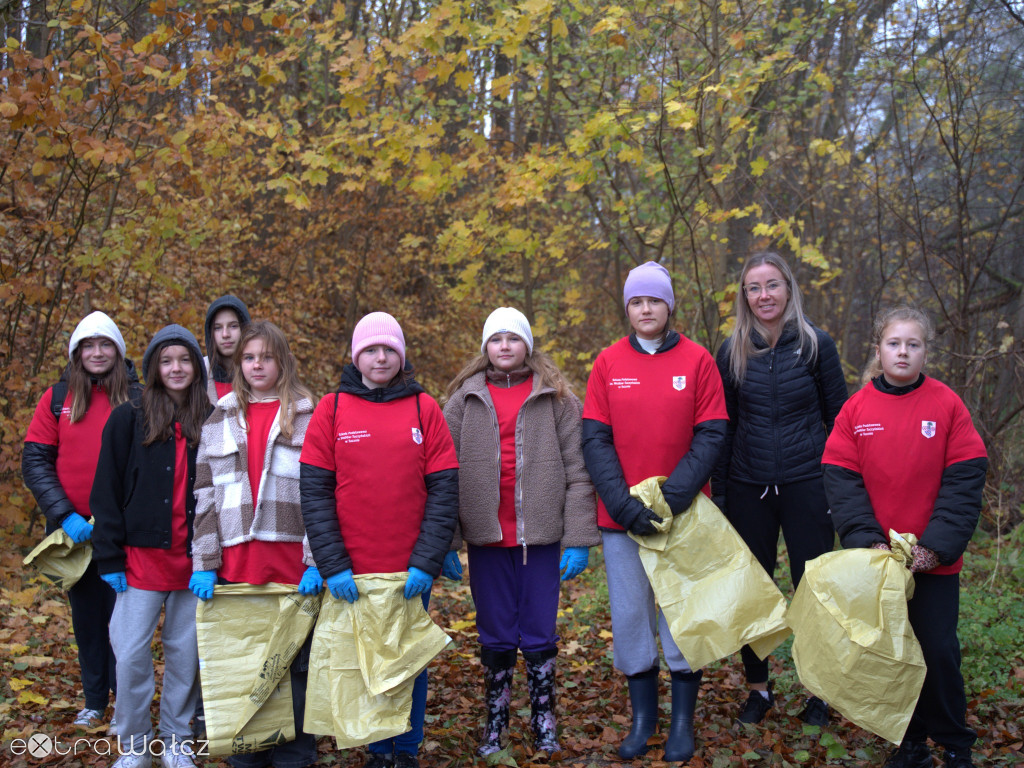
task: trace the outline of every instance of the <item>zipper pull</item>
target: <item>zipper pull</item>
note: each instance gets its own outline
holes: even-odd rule
[[[525,566],[527,563],[527,546],[524,538],[522,545],[523,555],[523,565]]]

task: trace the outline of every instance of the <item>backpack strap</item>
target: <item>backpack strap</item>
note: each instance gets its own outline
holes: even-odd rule
[[[66,381],[62,380],[52,386],[51,391],[51,403],[50,407],[55,419],[59,421],[68,392],[68,386]]]

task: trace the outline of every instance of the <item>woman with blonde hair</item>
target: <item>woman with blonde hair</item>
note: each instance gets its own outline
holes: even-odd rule
[[[834,341],[804,317],[800,290],[787,262],[776,253],[766,251],[751,255],[741,272],[734,331],[718,351],[717,364],[723,380],[729,417],[725,447],[712,479],[714,499],[770,576],[775,576],[780,528],[786,540],[794,589],[802,577],[805,562],[833,549],[834,534],[822,483],[820,464],[826,438],[847,396],[845,380]],[[738,719],[742,723],[760,723],[775,702],[769,675],[769,663],[745,646],[741,652],[750,694]],[[824,726],[828,721],[827,704],[812,696],[799,716],[811,725]]]

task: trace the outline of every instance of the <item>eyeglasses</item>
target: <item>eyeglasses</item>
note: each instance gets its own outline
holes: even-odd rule
[[[746,297],[751,298],[759,296],[763,290],[771,294],[776,294],[789,284],[785,281],[776,280],[772,280],[767,282],[764,286],[756,283],[750,284],[743,286],[743,292]]]

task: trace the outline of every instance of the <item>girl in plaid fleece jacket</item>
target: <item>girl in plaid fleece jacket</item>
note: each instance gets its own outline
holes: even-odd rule
[[[319,593],[323,585],[306,542],[299,495],[299,456],[313,409],[313,394],[298,380],[295,361],[282,330],[268,321],[256,321],[245,330],[235,351],[233,391],[221,398],[203,428],[197,463],[195,490],[197,502],[194,532],[192,589],[200,599],[211,599],[215,583],[295,583],[302,594]],[[228,758],[234,768],[301,768],[316,761],[316,738],[302,730],[309,647],[308,639],[290,667],[296,739],[268,750]]]

